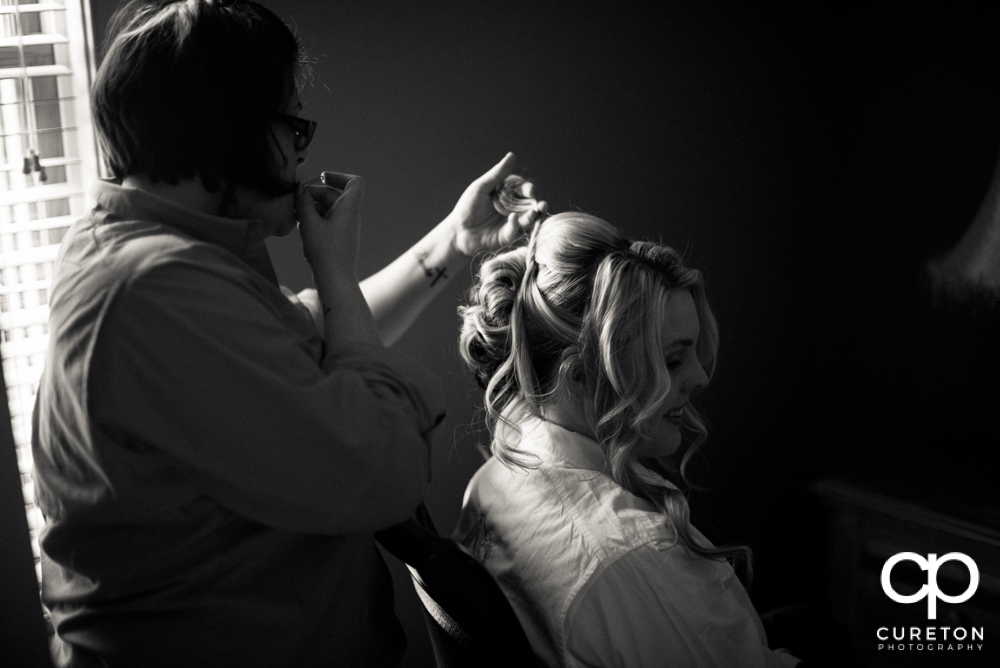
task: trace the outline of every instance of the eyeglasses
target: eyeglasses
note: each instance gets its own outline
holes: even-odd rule
[[[318,123],[314,121],[301,118],[284,113],[276,112],[275,117],[291,129],[295,133],[294,144],[295,151],[301,151],[308,147],[315,133]]]

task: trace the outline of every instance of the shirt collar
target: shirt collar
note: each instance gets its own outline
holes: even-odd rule
[[[223,248],[234,254],[275,285],[277,280],[264,240],[263,227],[260,221],[252,219],[236,219],[206,214],[142,190],[124,187],[112,179],[99,179],[94,184],[91,194],[96,204],[124,220],[145,220],[167,225],[197,239]]]
[[[520,425],[521,440],[517,448],[538,457],[543,461],[554,461],[563,462],[571,467],[602,472],[608,467],[602,447],[596,441],[588,437],[537,417],[525,419]]]
[[[523,421],[519,426],[521,433],[521,440],[517,448],[535,456],[545,463],[558,463],[568,467],[610,474],[610,469],[603,449],[599,443],[590,437],[568,430],[558,425],[536,417],[532,417]],[[677,489],[673,483],[646,467],[639,464],[643,472],[653,477],[662,485]]]

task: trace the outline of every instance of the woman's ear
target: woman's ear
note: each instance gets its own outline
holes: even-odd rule
[[[571,345],[562,351],[559,362],[556,391],[560,396],[577,397],[583,395],[585,380],[585,376],[577,345]]]

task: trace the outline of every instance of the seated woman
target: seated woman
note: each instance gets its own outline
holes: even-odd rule
[[[485,411],[492,434],[492,456],[470,481],[456,535],[496,578],[517,613],[537,655],[548,666],[795,666],[799,660],[784,650],[769,650],[763,626],[730,562],[748,562],[746,547],[715,547],[689,523],[689,507],[682,491],[684,466],[707,432],[689,398],[707,385],[714,366],[718,335],[699,272],[684,267],[676,251],[660,244],[628,240],[609,224],[590,215],[562,212],[537,225],[529,243],[486,260],[462,314],[460,352],[485,389]]]

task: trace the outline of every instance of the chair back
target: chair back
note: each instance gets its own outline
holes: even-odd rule
[[[458,543],[439,535],[425,507],[422,503],[413,518],[376,534],[377,539],[385,549],[405,563],[410,571],[416,591],[421,601],[438,668],[462,668],[476,666],[530,667],[538,665],[527,638],[517,617],[499,586],[482,564],[461,548]]]

